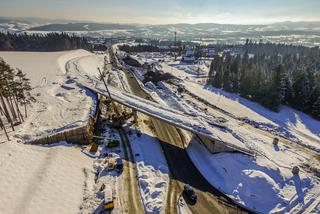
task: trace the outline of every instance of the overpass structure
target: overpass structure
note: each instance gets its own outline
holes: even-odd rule
[[[233,134],[229,129],[219,124],[215,124],[209,123],[203,119],[200,115],[193,114],[193,115],[173,109],[167,106],[162,105],[151,101],[120,90],[114,87],[108,86],[108,87],[112,100],[120,104],[137,111],[170,124],[177,127],[190,132],[194,134],[203,140],[208,141],[213,145],[217,143],[221,144],[233,150],[236,150],[248,154],[253,155],[253,153],[238,139]],[[80,85],[102,96],[109,97],[107,92],[103,84],[97,83],[94,84],[90,83],[85,83],[81,81]]]

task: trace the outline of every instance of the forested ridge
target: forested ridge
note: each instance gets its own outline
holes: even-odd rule
[[[215,55],[210,68],[208,84],[226,91],[239,94],[243,97],[257,102],[274,111],[280,111],[280,104],[285,104],[309,114],[320,120],[320,51],[319,47],[309,48],[305,47],[280,44],[273,44],[269,43],[265,44],[247,41],[245,45],[240,45],[224,47],[218,47],[218,49],[227,50],[220,54]]]
[[[59,51],[79,49],[83,49],[91,51],[91,46],[88,42],[86,38],[80,37],[74,35],[70,35],[63,33],[34,34],[28,34],[24,33],[18,34],[4,33],[0,33],[0,51]]]

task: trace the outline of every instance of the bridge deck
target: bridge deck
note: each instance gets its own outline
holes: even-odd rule
[[[136,96],[129,93],[124,92],[110,86],[109,85],[109,90],[113,100],[118,103],[142,113],[166,122],[170,124],[183,129],[191,132],[195,134],[203,136],[208,138],[211,140],[218,140],[222,142],[227,146],[247,153],[251,153],[246,147],[243,143],[233,136],[228,130],[221,127],[213,126],[209,124],[196,115],[189,115],[185,113],[171,108]],[[95,86],[85,83],[81,83],[84,87],[101,95],[108,97],[107,92],[102,84],[98,84]]]

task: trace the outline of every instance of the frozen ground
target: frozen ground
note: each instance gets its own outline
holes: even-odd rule
[[[17,127],[17,131],[14,133],[14,137],[18,138],[23,141],[29,141],[33,139],[42,137],[69,129],[80,127],[86,124],[90,115],[94,109],[94,105],[96,101],[95,95],[76,86],[74,82],[67,79],[65,66],[68,61],[74,58],[86,56],[92,54],[84,50],[57,52],[46,53],[26,52],[0,52],[0,56],[13,67],[21,68],[30,80],[33,88],[32,93],[37,101],[28,108],[28,116],[23,124]]]
[[[252,157],[240,154],[224,153],[213,155],[208,152],[203,145],[196,143],[192,143],[188,148],[188,153],[195,164],[212,185],[218,188],[225,193],[235,201],[253,210],[263,213],[300,213],[314,207],[319,206],[320,192],[319,193],[320,184],[319,179],[310,173],[302,172],[298,175],[291,174],[291,168],[288,163],[295,159],[299,161],[297,158],[298,154],[293,155],[292,150],[284,145],[280,146],[281,157],[274,160],[260,156]],[[307,157],[302,156],[300,161],[307,161]]]
[[[80,149],[62,143],[49,147],[43,147],[33,146],[9,142],[0,144],[0,181],[1,185],[0,190],[1,199],[0,208],[0,213],[24,213],[37,214],[48,213],[52,214],[67,213],[78,213],[83,200],[83,196],[84,186],[86,182],[90,182],[88,178],[92,173],[91,169],[93,163],[91,159],[81,153]]]

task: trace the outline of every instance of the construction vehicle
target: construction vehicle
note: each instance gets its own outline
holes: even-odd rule
[[[118,147],[120,143],[119,140],[112,139],[111,141],[110,139],[107,145],[108,148],[111,148]]]
[[[93,143],[90,149],[90,153],[96,153],[98,151],[99,145],[97,143]]]
[[[110,159],[106,158],[104,162],[104,168],[109,171],[114,170],[116,165],[116,159]]]
[[[105,189],[104,192],[104,201],[103,203],[105,212],[106,211],[110,211],[114,209],[114,207],[113,194],[111,189]]]

